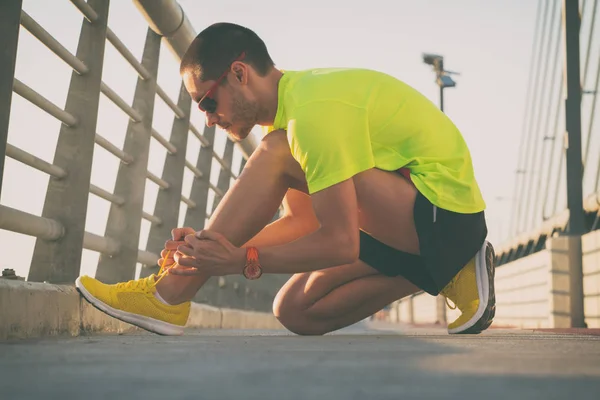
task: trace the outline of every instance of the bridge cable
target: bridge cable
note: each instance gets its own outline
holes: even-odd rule
[[[600,60],[597,66],[597,75],[596,79],[595,88],[593,94],[592,106],[590,110],[590,118],[587,137],[586,146],[584,152],[584,175],[585,173],[585,167],[587,164],[589,153],[592,129],[594,117],[594,110],[596,102],[598,87],[598,76],[600,73]],[[592,12],[590,31],[589,33],[584,72],[583,85],[584,89],[587,85],[586,79],[590,57],[593,34],[595,26],[595,22],[597,11],[598,0],[595,0]]]
[[[544,68],[539,108],[537,118],[535,130],[532,131],[533,138],[532,155],[529,159],[529,166],[525,169],[531,172],[524,177],[529,182],[524,186],[527,191],[524,201],[525,214],[523,215],[524,225],[524,229],[527,231],[534,228],[535,220],[539,215],[536,208],[537,202],[532,196],[535,195],[534,188],[534,182],[537,175],[538,181],[538,186],[544,171],[541,170],[541,162],[537,163],[539,151],[542,150],[542,159],[545,158],[546,146],[546,142],[545,138],[547,134],[550,113],[552,106],[552,94],[546,95],[546,90],[549,86],[552,93],[553,92],[556,85],[553,84],[553,79],[556,74],[556,70],[560,49],[561,7],[560,2],[556,1],[552,12],[551,21],[549,28],[549,36],[546,49],[547,57]],[[549,62],[550,54],[554,37],[555,39],[552,63]],[[548,79],[548,65],[552,65],[552,73]],[[547,101],[547,110],[544,114],[542,110],[545,101]],[[545,125],[542,130],[542,117],[544,115]],[[556,12],[558,8],[558,18],[556,18]],[[542,143],[539,142],[541,132]]]
[[[517,165],[517,169],[515,172],[515,179],[512,194],[513,195],[511,209],[511,214],[509,228],[510,235],[514,233],[515,229],[514,225],[516,220],[515,215],[516,204],[518,196],[516,194],[518,189],[519,175],[520,175],[519,166],[521,162],[523,149],[525,127],[528,116],[530,95],[531,95],[531,88],[533,80],[533,72],[535,64],[535,55],[538,42],[538,38],[542,6],[541,6],[544,0],[539,0],[538,2],[535,26],[534,31],[534,37],[532,45],[530,64],[528,79],[528,86],[526,94],[525,109],[522,126],[522,132]]]
[[[522,156],[519,161],[517,173],[517,180],[521,174],[523,175],[529,172],[524,169],[523,165],[526,162],[531,144],[531,137],[533,136],[531,133],[531,125],[533,120],[533,116],[530,117],[528,122],[529,128],[523,132],[522,140],[520,148],[520,153]],[[541,38],[539,42],[538,55],[537,70],[541,69],[543,52],[543,43],[545,42],[547,19],[548,21],[548,2],[545,2],[544,12],[544,16],[541,31]],[[522,201],[518,201],[522,195],[522,192],[524,188],[524,180],[522,177],[517,194],[515,197],[517,203],[516,212],[516,232],[517,234],[521,232],[520,227],[521,223]],[[533,115],[537,101],[540,75],[539,71],[536,71],[536,77],[534,87],[533,100],[526,105],[531,105],[532,114]],[[526,141],[527,143],[524,148],[523,146]]]

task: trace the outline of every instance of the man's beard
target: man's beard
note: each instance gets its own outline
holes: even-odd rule
[[[245,139],[250,133],[254,126],[257,124],[259,112],[259,107],[257,103],[249,101],[240,93],[236,93],[233,95],[232,106],[232,110],[233,110],[231,123],[235,126],[236,131],[234,132],[229,131],[230,135],[239,140]]]

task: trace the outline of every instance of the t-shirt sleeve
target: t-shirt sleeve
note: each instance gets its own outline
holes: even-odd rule
[[[299,163],[305,173],[310,194],[320,191],[348,179],[361,172],[374,167],[374,160],[369,133],[367,111],[362,108],[335,101],[320,101],[306,104],[296,108],[288,123],[287,132],[292,155]]]

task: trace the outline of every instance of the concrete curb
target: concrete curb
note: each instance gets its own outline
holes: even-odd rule
[[[88,303],[77,291],[74,286],[8,280],[0,278],[0,341],[5,340],[33,338],[62,335],[71,336],[93,333],[118,333],[140,329],[104,314]],[[272,314],[267,313],[221,308],[194,303],[186,327],[220,329],[285,329]]]

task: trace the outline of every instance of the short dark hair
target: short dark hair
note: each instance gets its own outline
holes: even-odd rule
[[[253,31],[245,27],[231,23],[216,23],[206,28],[198,34],[182,58],[180,68],[181,73],[191,69],[199,76],[202,81],[215,80],[225,71],[231,63],[243,53],[246,53],[243,62],[252,66],[260,76],[264,76],[273,68],[274,64],[262,39]]]

